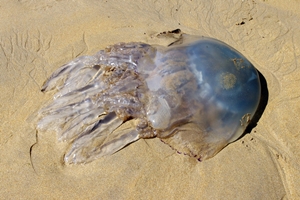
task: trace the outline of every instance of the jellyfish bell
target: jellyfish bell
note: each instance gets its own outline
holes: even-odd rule
[[[192,36],[183,34],[180,40],[167,48],[158,56],[153,59],[156,67],[151,73],[155,75],[155,81],[151,80],[154,77],[149,76],[146,80],[151,96],[158,97],[159,101],[155,103],[159,105],[156,112],[152,111],[148,118],[153,124],[158,124],[158,118],[161,126],[156,125],[155,129],[162,130],[166,130],[156,136],[162,138],[164,142],[168,144],[178,151],[188,155],[197,157],[202,160],[212,157],[229,143],[234,141],[242,135],[253,116],[257,108],[260,98],[260,84],[258,74],[253,65],[240,53],[228,45],[222,42],[212,38]],[[153,105],[148,108],[151,109],[155,108]],[[174,104],[174,100],[179,102]],[[163,118],[161,113],[165,113]]]

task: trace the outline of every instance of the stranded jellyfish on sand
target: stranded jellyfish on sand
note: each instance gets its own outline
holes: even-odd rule
[[[249,61],[236,50],[224,43],[215,39],[182,34],[177,41],[166,47],[157,45],[150,45],[138,42],[121,43],[110,46],[92,56],[81,56],[57,69],[45,83],[42,88],[42,92],[56,91],[52,101],[38,112],[37,130],[46,130],[52,129],[57,132],[59,141],[64,141],[71,144],[64,158],[65,163],[86,163],[103,156],[115,153],[127,145],[142,138],[144,139],[157,137],[177,151],[200,160],[211,158],[229,143],[234,141],[242,135],[253,116],[257,108],[260,98],[260,84],[257,71]]]

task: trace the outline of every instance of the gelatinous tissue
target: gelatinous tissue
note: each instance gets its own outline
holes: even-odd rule
[[[64,159],[65,163],[86,163],[103,156],[115,153],[127,145],[142,138],[144,139],[157,137],[179,152],[201,160],[211,158],[229,143],[234,141],[242,135],[253,116],[257,108],[260,98],[260,83],[258,73],[252,64],[239,52],[223,42],[210,38],[182,34],[178,40],[168,46],[150,45],[138,42],[120,43],[108,47],[92,56],[81,56],[57,69],[45,83],[42,88],[42,92],[56,91],[51,102],[39,110],[37,117],[37,127],[39,131],[53,130],[57,132],[58,140],[68,142],[70,146],[65,155]]]

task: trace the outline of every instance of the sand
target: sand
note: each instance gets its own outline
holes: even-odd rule
[[[265,0],[198,1],[194,0],[164,1],[100,1],[96,0],[82,1],[77,0],[69,1],[47,0],[42,1],[28,0],[3,0],[0,6],[0,70],[0,103],[0,199],[245,199],[300,199],[300,122],[300,77],[300,0],[279,1]],[[37,133],[33,124],[27,122],[28,117],[51,98],[51,94],[42,94],[40,89],[44,81],[57,68],[68,61],[81,55],[91,55],[110,44],[135,41],[153,44],[159,44],[163,42],[155,37],[159,32],[173,30],[178,28],[187,34],[202,35],[216,38],[227,43],[237,49],[249,59],[261,73],[265,81],[264,99],[266,104],[257,123],[250,133],[228,146],[212,159],[202,162],[198,162],[186,156],[179,155],[158,139],[140,140],[115,154],[97,160],[89,164],[66,166],[61,162],[66,144],[57,142],[55,133]]]

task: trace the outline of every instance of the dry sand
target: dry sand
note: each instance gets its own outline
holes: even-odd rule
[[[155,1],[121,1],[75,0],[71,1],[51,0],[38,1],[34,0],[3,0],[0,4],[0,68],[0,100],[0,199],[300,199],[300,101],[300,1],[252,0],[208,1],[203,0]],[[107,45],[122,42],[138,41],[149,43],[161,43],[153,37],[160,32],[178,28],[189,34],[209,36],[223,41],[234,47],[247,57],[263,75],[266,81],[268,90],[268,100],[267,105],[256,127],[242,138],[228,146],[212,159],[202,162],[197,162],[185,156],[179,155],[158,139],[141,140],[110,156],[95,161],[86,165],[65,166],[61,162],[65,145],[57,142],[55,134],[45,133],[36,134],[34,127],[25,120],[50,98],[51,94],[43,95],[39,89],[48,76],[57,68],[66,62],[80,55],[93,54]]]

